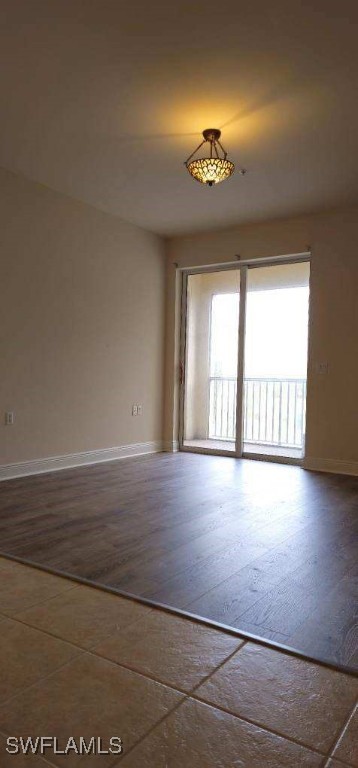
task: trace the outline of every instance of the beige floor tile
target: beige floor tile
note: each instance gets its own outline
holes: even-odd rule
[[[58,594],[72,589],[74,585],[72,581],[48,573],[35,568],[11,561],[5,561],[0,569],[0,612],[10,616],[29,607],[53,597]]]
[[[0,731],[11,734],[53,735],[66,742],[69,736],[88,739],[92,736],[101,737],[107,743],[110,736],[119,736],[123,739],[124,750],[129,748],[147,733],[149,729],[181,701],[182,697],[178,692],[91,654],[84,653],[45,680],[33,686],[0,708]],[[113,755],[79,757],[72,753],[66,756],[48,754],[47,758],[56,765],[71,768],[80,764],[88,768],[112,765],[115,759]]]
[[[322,765],[322,757],[307,749],[241,720],[229,714],[221,712],[211,707],[189,699],[183,704],[161,724],[154,729],[128,756],[115,764],[124,768],[208,768],[278,768],[317,768]]]
[[[33,683],[51,673],[56,669],[64,664],[80,652],[76,647],[31,628],[11,619],[5,619],[0,622],[0,699],[1,703]]]
[[[358,706],[357,706],[333,754],[335,758],[347,763],[351,766],[358,767]]]
[[[231,654],[244,643],[240,639],[188,620],[155,609],[143,620],[121,632],[117,632],[94,649],[94,652],[182,690],[190,691]]]
[[[358,679],[249,642],[198,689],[197,695],[205,700],[288,737],[296,739],[305,745],[325,751],[329,751],[355,702],[358,692]]]
[[[78,586],[72,590],[32,609],[20,613],[19,618],[32,626],[45,630],[55,635],[88,649],[101,641],[116,630],[121,630],[149,614],[151,609],[135,601],[123,598],[105,591],[85,586]]]
[[[48,768],[51,764],[38,755],[32,755],[30,754],[24,755],[20,753],[16,754],[9,754],[6,749],[7,745],[6,735],[0,734],[0,764],[1,768]]]
[[[10,567],[14,565],[16,565],[16,561],[10,560],[12,559],[1,557],[0,555],[0,569],[5,569]]]

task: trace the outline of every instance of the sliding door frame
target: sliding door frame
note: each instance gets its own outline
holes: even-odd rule
[[[275,456],[268,454],[243,452],[243,408],[246,318],[247,278],[248,269],[273,266],[311,261],[311,251],[305,252],[274,257],[257,258],[248,260],[240,260],[197,267],[178,269],[182,274],[180,335],[179,362],[179,430],[178,439],[180,451],[213,455],[230,456],[236,458],[247,458],[282,463],[302,465],[303,459]],[[184,442],[185,408],[185,392],[187,368],[187,357],[188,347],[187,343],[188,295],[188,278],[192,275],[214,273],[223,271],[239,271],[240,275],[238,338],[237,398],[236,407],[236,438],[234,451],[227,451],[222,449],[186,446]]]
[[[247,273],[248,267],[244,265],[240,265],[240,281],[239,304],[238,350],[237,385],[236,421],[235,457],[240,459],[243,455],[243,404],[244,382],[244,366],[245,346],[246,324],[246,301],[247,279]]]
[[[243,363],[240,359],[243,352],[245,333],[244,327],[241,328],[241,317],[245,324],[245,302],[241,303],[241,293],[243,282],[246,287],[246,265],[242,265],[238,262],[223,265],[215,265],[208,268],[186,269],[182,271],[181,327],[180,340],[179,383],[179,450],[185,452],[227,456],[238,458],[242,457],[242,406],[243,376],[244,370]],[[235,271],[240,273],[240,288],[239,292],[240,300],[239,311],[238,334],[237,385],[236,410],[236,435],[234,451],[222,449],[186,446],[184,442],[185,408],[185,393],[188,347],[187,343],[188,295],[188,280],[191,275],[214,273],[224,271]]]

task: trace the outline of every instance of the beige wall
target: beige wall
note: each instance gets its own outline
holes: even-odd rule
[[[347,210],[242,226],[234,229],[199,235],[173,238],[168,244],[167,283],[167,330],[165,428],[165,439],[169,442],[176,439],[178,427],[178,369],[179,355],[180,275],[176,267],[187,267],[231,261],[239,254],[244,259],[282,255],[306,251],[309,246],[312,250],[310,328],[310,355],[308,371],[307,432],[306,454],[312,466],[316,460],[340,462],[358,462],[358,208],[351,208]],[[324,375],[317,373],[317,364],[321,362],[329,362],[329,373]]]
[[[162,438],[162,407],[165,270],[163,244],[159,237],[6,171],[0,171],[0,252],[1,274],[0,329],[1,338],[0,363],[0,464],[156,440]],[[131,417],[131,403],[143,403],[143,417]],[[15,426],[4,426],[4,411],[15,411]]]
[[[2,293],[0,305],[0,464],[10,463],[162,439],[163,354],[165,281],[164,243],[154,235],[2,169],[0,173],[0,252]],[[227,231],[175,238],[167,242],[165,395],[164,436],[168,448],[177,439],[180,296],[180,275],[177,268],[231,261],[239,253],[243,259],[299,252],[312,247],[311,294],[311,339],[308,378],[307,455],[311,459],[358,462],[357,382],[358,378],[358,208],[343,211],[243,226]],[[131,403],[143,403],[143,417],[131,417]],[[15,426],[4,427],[4,412],[15,411]],[[329,374],[317,374],[317,363],[329,362]]]

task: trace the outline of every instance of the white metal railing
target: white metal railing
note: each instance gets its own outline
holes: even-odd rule
[[[276,378],[244,378],[243,424],[243,441],[249,443],[296,448],[303,448],[305,435],[306,379]],[[209,438],[235,441],[236,413],[236,400],[237,380],[233,377],[225,378],[217,376],[209,378]]]

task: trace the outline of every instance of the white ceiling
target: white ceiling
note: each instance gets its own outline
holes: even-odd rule
[[[254,0],[241,4],[236,0],[163,0],[157,2],[110,0],[3,0],[0,39],[1,84],[0,164],[48,186],[159,233],[168,235],[338,206],[358,200],[358,45],[357,38],[358,4],[341,0]],[[237,174],[222,184],[208,189],[191,178],[182,163],[200,141],[200,132],[207,127],[222,127],[222,139],[230,160],[249,169],[245,178]]]

